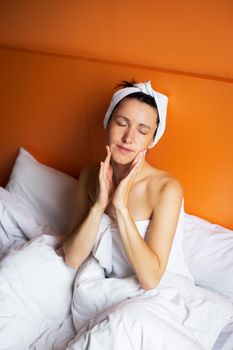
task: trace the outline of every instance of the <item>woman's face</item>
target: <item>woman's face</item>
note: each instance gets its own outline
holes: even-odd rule
[[[125,98],[114,111],[107,128],[107,142],[110,147],[112,155],[112,159],[116,162],[122,164],[126,164],[132,162],[132,161],[140,151],[146,150],[153,142],[153,136],[157,126],[157,113],[154,107],[151,106],[134,98]]]

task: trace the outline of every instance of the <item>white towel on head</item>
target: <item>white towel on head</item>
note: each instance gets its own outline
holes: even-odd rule
[[[125,97],[133,93],[137,92],[141,92],[154,98],[158,111],[160,121],[156,135],[153,142],[153,147],[157,143],[162,136],[165,130],[168,99],[168,97],[154,90],[151,86],[151,81],[147,81],[144,83],[136,83],[133,87],[129,87],[123,88],[115,92],[113,96],[108,109],[105,115],[104,122],[104,128],[106,129],[111,115],[113,110],[117,104],[119,102]]]

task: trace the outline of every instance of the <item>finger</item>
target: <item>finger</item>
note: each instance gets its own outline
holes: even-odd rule
[[[144,151],[140,152],[138,154],[134,159],[131,165],[130,171],[135,165],[140,164],[142,164],[144,157]]]
[[[106,145],[107,154],[109,151],[110,153],[110,149],[109,145]]]
[[[103,164],[104,164],[101,160],[100,164],[99,173],[99,180],[102,181],[103,179]]]
[[[111,150],[109,146],[109,145],[104,146],[106,147],[107,155],[108,156],[110,152],[111,155]]]
[[[140,166],[140,162],[138,161],[139,162],[135,163],[129,171],[128,173],[124,179],[125,180],[127,181],[128,180],[131,178],[135,177],[138,172],[138,170]]]
[[[107,155],[104,162],[104,170],[107,171],[109,167],[110,163],[111,155],[110,147],[108,146],[106,146],[107,154]]]
[[[141,152],[139,152],[133,160],[132,163],[132,165],[136,164],[139,160],[141,155]]]
[[[100,161],[99,168],[99,174],[102,170],[103,164],[103,161]]]
[[[108,177],[109,181],[112,181],[113,171],[113,169],[111,165],[109,166]]]
[[[133,165],[139,161],[140,161],[145,158],[146,150],[142,151],[140,151],[134,159],[132,163]]]
[[[111,165],[110,165],[107,176],[107,181],[106,183],[109,193],[113,190],[113,171]]]
[[[109,159],[109,158],[111,155],[110,147],[107,145],[105,146],[107,153],[107,154],[104,160],[104,162]]]
[[[100,164],[102,163],[102,168],[104,169],[102,169],[104,180],[105,178],[105,182],[107,180],[107,176],[106,173],[108,169],[110,161],[111,155],[112,154],[108,151],[110,150],[109,146],[106,146],[107,154],[104,160],[104,162],[103,160]]]
[[[144,152],[143,150],[140,158],[140,161],[138,161],[142,164],[144,162],[146,153],[146,150],[144,150]]]
[[[142,151],[141,153],[140,151],[140,155],[139,157],[138,164],[139,162],[141,166],[142,165],[145,158],[146,152],[147,151]]]

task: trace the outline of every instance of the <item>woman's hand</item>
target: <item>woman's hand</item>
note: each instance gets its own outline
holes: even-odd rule
[[[120,208],[127,208],[128,204],[128,197],[136,176],[141,168],[143,164],[143,162],[145,158],[146,151],[142,151],[135,157],[133,161],[130,169],[127,175],[122,179],[117,187],[114,192],[113,196],[112,203],[115,209]]]
[[[106,146],[107,154],[107,155],[103,163],[102,160],[100,164],[99,177],[99,192],[96,203],[100,205],[103,210],[106,208],[110,200],[111,196],[113,192],[113,183],[112,179],[113,171],[112,167],[110,163],[111,156],[111,152],[109,146]]]

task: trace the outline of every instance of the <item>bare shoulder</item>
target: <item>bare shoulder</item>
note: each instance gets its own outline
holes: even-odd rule
[[[82,186],[83,185],[89,187],[90,183],[91,184],[98,174],[98,164],[93,164],[95,165],[88,166],[82,169],[79,176],[80,185]]]
[[[95,201],[96,190],[98,185],[98,178],[99,168],[99,164],[94,164],[83,169],[81,173],[80,174],[80,186],[82,186],[84,187],[89,199],[92,203]]]
[[[148,192],[151,204],[154,208],[162,201],[168,201],[180,203],[183,198],[184,194],[183,187],[179,179],[165,171],[156,169],[153,169],[150,177],[148,183]]]

